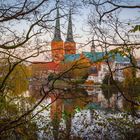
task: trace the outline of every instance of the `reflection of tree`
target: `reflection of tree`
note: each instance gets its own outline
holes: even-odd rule
[[[59,140],[59,129],[60,125],[59,127],[60,123],[60,120],[57,115],[56,113],[56,115],[52,121],[53,131],[54,140]]]
[[[87,95],[85,94],[85,90],[80,88],[81,89],[77,88],[76,90],[70,89],[69,90],[65,92],[63,100],[65,101],[63,101],[64,105],[64,110],[63,115],[65,116],[63,116],[65,120],[66,126],[66,134],[65,139],[68,139],[69,140],[71,135],[72,120],[76,112],[75,110],[80,111],[81,108],[85,107],[87,100]]]
[[[110,106],[110,98],[111,98],[113,94],[117,94],[118,92],[117,88],[114,86],[113,87],[114,82],[110,75],[109,74],[105,75],[105,76],[103,80],[102,88],[102,92],[104,96],[107,100],[108,102],[108,106]]]

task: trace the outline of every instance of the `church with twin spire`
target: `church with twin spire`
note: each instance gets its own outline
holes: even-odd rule
[[[54,32],[53,38],[51,42],[51,55],[52,61],[48,62],[40,61],[42,62],[32,62],[31,69],[32,69],[33,77],[38,77],[42,78],[49,77],[47,76],[51,73],[58,73],[61,69],[61,67],[63,63],[67,63],[69,66],[69,62],[74,62],[82,60],[89,64],[89,69],[97,69],[96,71],[96,75],[100,81],[102,81],[104,77],[105,73],[106,75],[105,71],[99,72],[102,70],[100,69],[105,69],[107,66],[105,57],[106,58],[108,58],[109,63],[115,66],[123,67],[125,65],[129,65],[130,61],[128,57],[125,57],[123,56],[119,53],[113,53],[113,51],[108,52],[108,54],[102,51],[96,51],[95,45],[93,39],[92,40],[91,50],[86,52],[78,53],[76,53],[76,42],[74,41],[72,25],[72,14],[70,9],[68,16],[69,14],[68,22],[66,40],[65,38],[64,42],[61,36],[60,21],[60,17],[59,10],[57,7],[56,12],[56,18]],[[121,78],[119,79],[124,79],[120,76]],[[106,70],[107,72],[109,71],[107,70]],[[102,76],[102,77],[100,76],[101,74]]]
[[[65,41],[62,40],[61,36],[60,21],[59,9],[57,9],[56,22],[55,26],[54,37],[51,43],[51,49],[52,57],[52,61],[58,63],[63,61],[65,57],[65,55],[69,55],[76,54],[76,44],[73,38],[72,22],[71,11],[70,9],[69,14],[69,18],[68,23],[67,36]]]
[[[61,36],[60,21],[60,17],[59,10],[57,7],[56,12],[56,18],[54,32],[53,38],[51,42],[51,61],[36,61],[32,62],[31,67],[31,69],[33,77],[37,77],[44,78],[48,76],[50,72],[51,73],[58,72],[61,68],[61,63],[64,62],[67,57],[68,56],[72,56],[72,57],[77,55],[76,52],[76,44],[73,38],[72,20],[72,14],[70,9],[68,16],[69,15],[68,19],[67,34],[65,41],[64,42]]]

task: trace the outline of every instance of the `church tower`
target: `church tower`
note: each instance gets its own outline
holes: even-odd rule
[[[55,28],[54,37],[51,43],[51,46],[52,58],[54,62],[59,62],[63,60],[64,58],[64,46],[63,48],[64,44],[64,43],[62,39],[61,40],[60,25],[60,21],[59,10],[57,7],[57,10],[56,23]]]
[[[67,36],[66,40],[64,44],[65,54],[76,54],[76,44],[73,39],[73,35],[72,24],[71,13],[71,9],[69,12],[69,18],[68,25]]]

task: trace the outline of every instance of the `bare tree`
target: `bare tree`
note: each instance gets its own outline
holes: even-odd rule
[[[18,106],[16,102],[19,102],[21,105],[21,97],[22,95],[11,96],[11,93],[16,93],[15,89],[12,86],[12,82],[16,81],[16,75],[19,76],[22,74],[25,76],[26,81],[28,80],[26,76],[27,72],[24,68],[26,63],[30,63],[29,59],[37,56],[41,53],[47,52],[50,50],[46,47],[48,44],[48,40],[47,35],[45,41],[42,39],[45,34],[50,34],[53,26],[50,24],[57,18],[52,16],[56,9],[58,1],[54,1],[55,5],[51,5],[50,1],[46,0],[40,0],[42,1],[34,0],[15,0],[11,2],[9,1],[0,1],[0,30],[1,28],[0,35],[1,39],[0,40],[0,61],[1,59],[0,67],[1,65],[0,74],[0,99],[3,107],[2,107],[0,112],[1,116],[1,126],[0,128],[1,138],[6,139],[9,137],[9,132],[12,136],[17,134],[15,129],[22,125],[24,129],[26,125],[27,126],[29,121],[35,117],[30,117],[31,113],[44,99],[48,96],[49,92],[53,90],[53,86],[48,92],[44,91],[44,87],[41,88],[41,92],[44,92],[44,96],[31,108],[26,107],[22,105]],[[15,110],[11,115],[10,110],[15,104]],[[24,78],[23,81],[21,81],[24,87]],[[22,101],[26,101],[25,97]],[[20,74],[19,71],[23,71]],[[15,74],[16,70],[18,72]]]
[[[104,1],[96,0],[83,0],[84,3],[87,4],[95,6],[96,11],[97,12],[99,17],[99,19],[100,23],[102,19],[106,16],[118,10],[123,9],[139,9],[140,7],[139,1],[138,3],[132,5],[132,1],[129,1],[127,2],[123,0],[102,0]]]
[[[91,12],[88,19],[88,23],[90,28],[90,35],[94,37],[93,40],[96,48],[105,52],[105,55],[104,60],[107,63],[111,77],[111,79],[114,79],[113,74],[116,71],[120,69],[115,68],[113,71],[110,64],[110,53],[111,53],[115,55],[118,53],[130,59],[130,65],[124,67],[119,70],[124,71],[125,69],[132,68],[135,72],[133,72],[133,77],[136,77],[135,73],[136,71],[140,69],[140,67],[137,65],[136,58],[137,57],[136,52],[139,51],[140,43],[138,39],[134,37],[131,33],[134,32],[134,31],[130,25],[130,24],[135,26],[136,24],[135,22],[139,23],[139,17],[136,19],[131,19],[131,21],[126,19],[121,18],[120,15],[124,13],[123,9],[138,9],[140,8],[139,4],[137,5],[130,5],[126,2],[122,1],[112,1],[114,0],[109,1],[105,0],[106,1],[94,0],[85,0],[87,1],[82,1],[89,6],[94,7],[94,8]],[[113,80],[115,85],[120,93],[121,93],[125,100],[129,102],[135,106],[139,106],[140,104],[139,100],[135,99],[131,99],[126,96],[122,88]]]

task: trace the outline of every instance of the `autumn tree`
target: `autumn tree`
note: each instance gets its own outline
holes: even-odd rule
[[[124,70],[125,79],[123,83],[123,88],[124,92],[128,99],[129,98],[131,100],[136,100],[134,101],[139,102],[140,94],[140,87],[139,89],[140,83],[140,78],[135,76],[134,76],[136,72],[134,68],[129,68]],[[124,99],[124,108],[128,111],[132,112],[132,114],[137,116],[137,113],[136,113],[139,108],[139,106],[132,105],[134,104],[130,102],[131,103],[127,103]]]
[[[98,0],[85,0],[83,1],[86,6],[89,6],[94,9],[92,9],[88,18],[88,22],[91,36],[92,39],[89,43],[92,41],[94,42],[96,48],[104,52],[106,56],[109,56],[110,50],[115,54],[119,53],[120,54],[124,57],[128,58],[130,60],[130,64],[129,66],[125,66],[119,70],[123,71],[125,68],[131,67],[135,69],[135,70],[140,69],[135,60],[138,54],[140,44],[139,39],[135,35],[140,32],[138,26],[137,22],[139,21],[139,16],[136,17],[138,18],[132,18],[131,20],[124,18],[119,15],[124,14],[127,12],[123,9],[127,9],[127,11],[131,10],[133,13],[133,11],[137,11],[140,7],[138,1],[137,5],[132,5],[130,1],[130,3],[122,0],[121,1],[113,0],[110,1],[106,0],[102,1]],[[121,94],[126,101],[138,106],[140,105],[140,103],[134,100],[130,100],[125,96],[123,91],[113,77],[113,73],[118,70],[117,68],[112,70],[110,64],[109,65],[110,58],[108,57],[104,57],[104,61],[107,63],[110,75],[114,85]]]
[[[36,107],[41,103],[48,93],[44,93],[44,95],[35,105],[29,106],[29,102],[28,97],[24,96],[28,89],[29,76],[29,72],[27,67],[30,63],[33,58],[43,53],[47,56],[47,60],[50,56],[48,54],[48,45],[49,41],[48,37],[51,32],[53,27],[52,23],[57,18],[53,16],[53,12],[55,12],[57,6],[59,1],[52,1],[55,3],[53,4],[48,0],[40,0],[42,1],[34,0],[23,0],[3,1],[0,2],[0,37],[1,37],[0,42],[0,91],[1,109],[0,114],[1,112],[0,123],[1,121],[0,130],[0,139],[7,139],[16,137],[16,139],[22,138],[27,139],[31,136],[27,135],[23,132],[28,131],[27,128],[34,129],[30,134],[36,135],[35,133],[36,125],[30,121],[33,117],[31,117],[31,114]],[[45,39],[43,38],[45,35]]]
[[[73,81],[77,82],[75,81],[79,82],[77,81],[81,82],[79,81],[84,82],[86,80],[88,73],[89,68],[91,64],[90,64],[89,60],[82,56],[83,57],[81,57],[78,59],[74,61],[72,61],[64,62],[61,67],[61,71],[63,72],[69,70],[69,72],[65,73],[62,78],[66,78],[64,79],[67,80],[69,82],[75,82]]]

